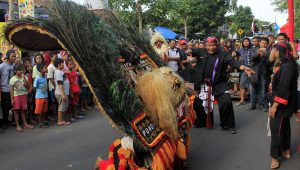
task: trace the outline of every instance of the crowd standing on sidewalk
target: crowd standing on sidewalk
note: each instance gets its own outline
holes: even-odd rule
[[[0,66],[1,102],[0,127],[0,133],[2,133],[11,126],[15,126],[17,132],[21,132],[25,129],[44,128],[48,128],[56,124],[60,126],[68,125],[82,119],[87,115],[85,111],[92,109],[89,105],[93,105],[92,97],[86,82],[80,74],[75,63],[66,51],[47,51],[34,54],[34,57],[30,57],[29,53],[22,53],[21,60],[17,60],[17,56],[20,56],[19,51],[15,49],[9,49],[2,58]]]

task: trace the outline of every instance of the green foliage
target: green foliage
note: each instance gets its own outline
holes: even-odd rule
[[[127,0],[111,0],[110,4],[113,10],[116,10],[124,21],[133,24],[136,28],[138,25],[138,20],[137,13],[139,12],[137,7],[137,3],[141,3],[143,8],[142,12],[143,18],[143,22],[147,25],[152,27],[155,26],[165,26],[170,28],[177,32],[182,33],[184,32],[184,26],[187,25],[188,30],[188,34],[200,32],[206,34],[217,34],[217,28],[222,25],[226,22],[225,14],[236,9],[237,0],[218,0],[214,1],[200,0],[145,0],[141,1]]]
[[[136,113],[141,109],[142,105],[139,99],[136,95],[135,91],[131,86],[129,83],[123,82],[125,81],[121,79],[119,80],[114,82],[110,87],[110,93],[111,99],[114,105],[117,109],[119,113],[119,118],[124,116],[125,114],[125,118],[129,120],[133,119],[136,115],[134,114]]]
[[[250,7],[246,6],[246,7],[243,6],[239,6],[234,12],[234,14],[228,17],[228,18],[230,25],[230,33],[233,34],[238,33],[236,32],[240,29],[244,30],[244,34],[241,36],[251,36],[252,34],[251,26],[253,19],[253,15]]]
[[[272,5],[276,6],[276,10],[282,12],[286,12],[287,11],[288,1],[286,0],[272,0]]]
[[[300,38],[300,1],[298,0],[294,0],[295,12],[295,37],[296,37]],[[287,12],[288,10],[288,1],[286,0],[272,0],[272,3],[275,7],[276,5],[276,10],[282,12]]]
[[[225,23],[226,23],[226,19],[225,15],[230,9],[230,1],[228,0],[224,0],[210,1],[203,0],[196,2],[194,2],[198,4],[197,8],[193,11],[193,19],[191,20],[191,24],[193,27],[191,28],[191,32],[200,32],[206,34],[214,34],[217,32],[217,28]]]

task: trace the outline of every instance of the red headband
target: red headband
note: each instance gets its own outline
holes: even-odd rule
[[[213,37],[208,37],[206,40],[206,44],[211,43],[216,43],[217,44],[218,43],[217,38]]]
[[[281,43],[277,43],[277,45],[278,45],[285,48],[286,52],[286,58],[290,52],[291,55],[292,51],[289,49],[288,48],[286,45],[287,44]]]

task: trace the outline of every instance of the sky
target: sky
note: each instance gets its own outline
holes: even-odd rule
[[[275,7],[272,5],[271,4],[271,0],[238,0],[238,5],[247,6],[249,6],[250,7],[255,18],[263,21],[267,21],[273,23],[275,22],[275,17],[277,22],[277,23],[280,27],[286,24],[288,15],[286,14],[275,11]]]
[[[84,4],[85,2],[85,0],[70,0],[76,2],[80,4]]]
[[[286,22],[287,18],[287,14],[285,14],[278,12],[275,11],[275,7],[271,5],[271,0],[238,0],[238,5],[248,6],[252,9],[253,15],[254,13],[255,18],[260,20],[267,21],[273,23],[275,22],[275,17],[277,22],[277,23],[280,27],[284,25]],[[81,4],[82,4],[86,1],[84,0],[72,0]]]

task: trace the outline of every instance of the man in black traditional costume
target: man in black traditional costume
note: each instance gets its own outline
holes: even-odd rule
[[[212,116],[211,112],[213,111],[213,99],[215,98],[219,104],[220,120],[220,124],[223,129],[229,130],[231,134],[236,134],[235,125],[235,120],[233,107],[231,98],[229,92],[229,88],[227,84],[227,77],[226,70],[228,65],[236,69],[244,71],[249,75],[255,72],[249,68],[245,66],[234,60],[231,56],[224,52],[220,49],[218,43],[217,38],[213,37],[206,38],[206,49],[193,49],[192,53],[197,59],[197,69],[196,80],[194,84],[194,90],[200,91],[200,99],[207,99],[206,112],[208,118],[206,118],[206,126],[211,127],[210,123],[212,123]]]

